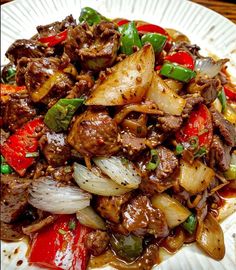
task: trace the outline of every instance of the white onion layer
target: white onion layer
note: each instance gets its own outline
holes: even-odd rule
[[[29,196],[28,200],[30,204],[39,209],[45,211],[56,214],[72,214],[90,205],[91,195],[74,186],[62,186],[57,182],[51,179],[46,177],[42,177],[34,181],[31,185],[29,189]]]
[[[134,188],[132,189],[138,188],[139,185],[141,181],[141,177],[138,174],[133,165],[130,161],[126,161],[125,165],[121,158],[117,157],[100,157],[98,158],[94,158],[93,160],[98,167],[102,170],[102,172],[109,176],[110,178],[118,184],[128,188]]]
[[[209,78],[213,78],[214,77],[221,71],[222,67],[227,61],[226,59],[222,59],[217,61],[214,61],[211,57],[207,57],[205,58],[200,58],[196,60],[195,65],[195,70],[199,72],[203,75],[207,75]]]
[[[117,196],[121,195],[130,191],[130,189],[119,185],[112,180],[106,177],[100,176],[97,175],[92,172],[82,165],[77,163],[74,163],[74,172],[73,176],[75,180],[80,187],[80,188],[89,192],[93,194],[105,196]]]

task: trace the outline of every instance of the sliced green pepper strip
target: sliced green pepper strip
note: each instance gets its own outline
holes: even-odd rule
[[[142,45],[144,45],[146,43],[150,43],[153,47],[155,53],[160,53],[165,45],[166,43],[167,37],[163,35],[155,33],[148,33],[144,35],[143,35],[141,39]]]
[[[160,71],[160,74],[173,79],[183,82],[187,83],[188,82],[193,78],[196,76],[196,72],[192,70],[185,67],[180,66],[173,63],[167,62],[165,63],[164,63]]]
[[[226,96],[223,88],[218,94],[218,97],[222,105],[222,112],[224,113],[226,109],[227,101]]]
[[[109,20],[100,14],[100,13],[93,9],[89,7],[86,7],[82,8],[79,18],[79,21],[82,22],[87,22],[90,26],[100,23],[103,19],[103,21],[107,21]]]
[[[133,53],[133,46],[138,46],[136,47],[141,48],[142,46],[140,38],[137,30],[134,21],[131,22],[123,25],[118,28],[120,33],[122,34],[121,39],[121,46],[120,48],[122,53],[129,55]]]
[[[116,253],[120,257],[130,261],[135,259],[139,256],[140,256],[143,250],[142,241],[142,239],[143,238],[132,235],[131,234],[127,236],[119,234],[114,234],[116,235],[112,235],[110,242],[113,249]]]
[[[185,230],[186,230],[191,234],[193,234],[195,232],[197,225],[197,219],[195,215],[193,214],[192,213],[182,225]]]
[[[76,98],[74,99],[60,99],[54,106],[49,109],[45,116],[44,121],[47,126],[54,131],[57,132],[63,131],[67,130],[67,129],[74,114],[80,105],[83,103],[84,99]]]

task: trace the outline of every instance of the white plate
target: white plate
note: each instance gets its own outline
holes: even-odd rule
[[[201,46],[202,52],[206,54],[210,52],[220,57],[225,57],[230,59],[231,63],[229,71],[236,82],[236,25],[222,16],[214,12],[199,5],[183,0],[119,0],[21,0],[16,0],[8,4],[1,6],[1,64],[7,63],[4,53],[13,41],[20,38],[29,38],[36,33],[35,26],[49,23],[57,20],[61,20],[71,13],[77,20],[82,6],[91,6],[106,16],[111,18],[120,17],[132,19],[140,19],[166,27],[176,29],[184,33],[191,39],[192,43],[196,43]],[[225,258],[219,262],[215,261],[204,254],[194,245],[188,246],[182,249],[176,254],[154,269],[168,270],[172,269],[179,270],[191,270],[195,269],[199,270],[210,269],[220,270],[225,269],[229,270],[236,269],[236,212],[221,224],[225,234],[226,252]],[[1,242],[1,270],[35,270],[40,268],[28,266],[25,256],[27,248],[26,244],[23,242],[9,244]],[[16,266],[19,260],[23,261],[22,265]],[[16,254],[13,253],[18,250]]]

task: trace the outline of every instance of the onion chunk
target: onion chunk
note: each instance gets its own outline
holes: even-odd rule
[[[102,218],[97,214],[91,206],[89,206],[85,208],[81,210],[79,210],[76,214],[76,216],[79,221],[81,224],[91,228],[94,229],[106,230],[106,225]]]
[[[154,195],[152,198],[152,203],[154,207],[160,209],[165,215],[167,221],[168,227],[173,228],[184,222],[188,217],[191,213],[191,212],[178,201],[167,194],[165,193],[160,193],[162,194]]]
[[[194,195],[203,191],[208,187],[210,183],[214,178],[215,174],[213,170],[205,165],[201,162],[197,160],[194,161],[193,164],[189,164],[189,163],[181,159],[180,164],[179,183],[186,191],[193,195]]]
[[[28,200],[30,204],[39,209],[45,211],[56,214],[72,214],[90,205],[91,195],[83,191],[75,186],[64,186],[48,177],[41,177],[32,183],[29,189],[29,198]]]
[[[132,190],[128,188],[123,186],[119,185],[112,180],[107,177],[98,175],[89,170],[84,166],[80,164],[76,163],[74,163],[74,178],[77,183],[82,189],[87,191],[93,194],[105,196],[118,196],[126,193]]]
[[[215,260],[222,260],[225,254],[224,235],[222,230],[217,220],[209,213],[208,213],[204,221],[199,221],[199,223],[197,231],[196,240],[199,246]]]
[[[102,172],[106,174],[113,180],[118,184],[125,187],[134,189],[138,187],[141,181],[141,177],[138,174],[134,168],[133,164],[129,161],[128,160],[126,164],[122,163],[122,159],[118,157],[108,157],[110,158],[103,157],[95,158],[93,159],[95,163],[102,171]]]

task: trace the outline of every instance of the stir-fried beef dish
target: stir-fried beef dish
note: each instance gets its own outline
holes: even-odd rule
[[[222,190],[236,190],[236,88],[227,72],[228,59],[215,59],[201,55],[200,47],[191,43],[186,36],[174,29],[166,29],[146,22],[123,19],[110,20],[91,8],[84,7],[77,22],[71,14],[63,20],[46,25],[37,26],[37,32],[32,38],[16,40],[5,53],[10,62],[2,69],[1,103],[1,239],[7,241],[17,241],[29,236],[30,247],[28,257],[29,264],[55,269],[82,270],[108,264],[118,269],[150,269],[160,262],[159,251],[164,249],[173,254],[184,245],[196,241],[202,250],[215,260],[221,260],[225,255],[224,237],[219,221],[219,211],[224,201]]]

